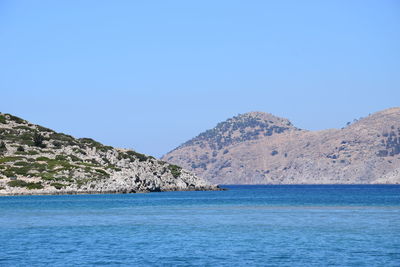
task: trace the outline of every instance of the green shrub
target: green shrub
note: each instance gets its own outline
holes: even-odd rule
[[[33,137],[34,144],[35,146],[43,148],[47,146],[43,143],[44,139],[45,140],[44,136],[37,132],[36,131]]]
[[[81,143],[89,145],[95,147],[100,147],[104,146],[100,143],[90,138],[80,138],[79,140]]]
[[[147,161],[148,159],[149,158],[145,155],[131,150],[129,151],[127,151],[126,154],[129,154],[127,155],[132,156],[136,158],[141,162],[143,161]]]
[[[105,152],[114,148],[110,146],[105,146],[102,144],[90,138],[82,138],[78,139],[80,143],[79,147],[84,148],[87,146],[92,147],[94,147],[99,150],[103,152]]]
[[[90,162],[95,165],[99,165],[99,162],[94,159],[90,159]]]
[[[49,135],[50,140],[58,141],[62,143],[70,146],[77,145],[79,145],[78,144],[75,138],[72,137],[72,136],[61,133],[53,133]]]
[[[43,188],[43,184],[42,186],[41,182],[36,182],[38,183],[29,182],[31,183],[28,183],[26,187],[30,190],[33,189],[41,189]]]
[[[71,160],[75,162],[82,161],[81,159],[73,155],[69,155],[69,156],[71,159]]]
[[[73,148],[73,151],[77,153],[84,154],[82,155],[87,155],[87,153],[81,149],[77,148]]]
[[[22,175],[26,176],[30,170],[31,168],[28,166],[24,166],[20,168],[10,168],[11,170],[15,172],[15,174]]]
[[[47,157],[42,156],[35,159],[38,161],[49,161],[51,160]]]
[[[168,166],[168,168],[173,176],[176,178],[178,178],[181,174],[181,172],[182,168],[176,165],[172,165],[172,164]]]
[[[51,183],[50,185],[54,187],[59,190],[60,189],[64,188],[66,185],[65,184],[57,183]]]
[[[78,187],[79,188],[83,187],[81,186],[87,184],[91,181],[93,180],[88,178],[83,178],[85,179],[76,180],[76,183]]]
[[[22,180],[12,180],[11,182],[10,180],[7,184],[12,187],[26,187],[28,183]]]
[[[17,156],[15,157],[6,157],[0,158],[0,163],[4,163],[18,160],[23,158],[24,157]]]
[[[0,143],[0,153],[6,152],[7,150],[7,148],[4,142],[2,140]]]
[[[5,124],[7,123],[6,119],[4,115],[0,115],[0,123]]]
[[[58,155],[54,158],[57,160],[65,161],[69,158],[65,155]]]
[[[4,170],[1,170],[0,173],[2,173],[4,176],[9,177],[14,177],[15,175],[15,174],[12,170],[8,169]]]
[[[39,131],[44,132],[52,132],[53,134],[54,131],[48,128],[37,125],[38,126],[36,126]]]
[[[15,129],[4,128],[0,128],[0,135],[7,139],[16,139],[18,134],[18,131],[14,130]]]
[[[53,181],[51,180],[56,180],[58,179],[54,177],[54,174],[56,173],[50,172],[46,172],[48,173],[44,173],[39,176],[43,179],[41,180]]]
[[[53,145],[55,149],[60,149],[62,147],[62,143],[58,141],[53,141]]]
[[[25,161],[17,161],[19,162],[15,162],[14,165],[17,166],[25,166],[29,165],[29,163]]]
[[[129,158],[129,155],[122,152],[120,153],[118,153],[117,159],[120,160]]]
[[[19,139],[18,141],[22,144],[28,145],[30,146],[34,146],[35,144],[33,140],[34,136],[33,134],[29,132],[26,132],[24,133],[20,135],[19,135],[18,139]]]
[[[29,131],[33,131],[33,129],[27,126],[21,125],[20,126],[12,127],[15,129],[19,129]]]
[[[45,171],[47,167],[47,164],[42,164],[35,162],[33,163],[31,163],[30,168],[31,166],[32,170],[37,170],[35,171],[41,172]]]
[[[35,182],[28,182],[21,180],[20,180],[16,179],[18,180],[13,180],[8,182],[7,184],[12,187],[25,187],[29,189],[42,189],[43,187],[41,183],[42,182],[33,183]]]
[[[72,165],[71,165],[69,161],[58,160],[54,159],[55,160],[48,160],[48,165],[49,169],[52,169],[58,166],[64,167],[61,169],[67,170],[71,169],[76,166]]]

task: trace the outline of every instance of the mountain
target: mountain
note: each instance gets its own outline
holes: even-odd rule
[[[214,183],[225,184],[359,184],[382,183],[400,183],[400,108],[391,108],[373,114],[352,123],[341,129],[331,129],[319,131],[308,131],[297,128],[286,119],[277,117],[267,113],[257,112],[252,112],[236,116],[218,124],[215,128],[206,131],[188,141],[161,158],[166,161],[177,164],[195,172],[200,176]]]
[[[186,190],[214,190],[218,188],[202,179],[178,166],[126,149],[119,149],[104,145],[89,138],[83,138],[77,139],[69,135],[58,133],[50,129],[30,123],[13,115],[0,113],[0,195],[34,194],[123,193]]]

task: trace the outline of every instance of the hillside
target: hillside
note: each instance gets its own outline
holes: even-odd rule
[[[211,190],[217,188],[190,172],[185,170],[180,167],[131,150],[119,149],[104,145],[89,138],[83,138],[77,139],[69,135],[58,133],[50,129],[30,123],[13,115],[0,113],[0,195],[29,194],[120,193],[185,190]]]
[[[400,108],[391,108],[371,115],[355,122],[341,129],[332,129],[320,131],[307,131],[296,128],[286,119],[276,117],[270,114],[258,112],[253,112],[240,115],[218,124],[215,128],[207,131],[187,142],[165,155],[162,159],[172,163],[180,165],[195,172],[200,176],[214,183],[227,184],[341,184],[400,183]]]

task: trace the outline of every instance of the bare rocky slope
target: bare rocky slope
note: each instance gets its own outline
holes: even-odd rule
[[[119,149],[103,145],[89,138],[78,139],[28,122],[20,118],[7,114],[0,113],[0,195],[37,194],[68,194],[91,193],[124,193],[185,190],[217,190],[217,187],[178,166],[136,152],[131,150]]]
[[[259,112],[252,112],[236,116],[224,122],[192,139],[165,155],[162,159],[171,163],[177,164],[195,172],[200,176],[214,183],[225,184],[360,184],[383,183],[396,184],[400,183],[400,108],[391,108],[368,116],[352,123],[341,129],[331,129],[320,131],[309,131],[296,128],[286,119],[276,117],[270,114]]]

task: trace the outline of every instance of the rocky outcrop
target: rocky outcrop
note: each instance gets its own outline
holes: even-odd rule
[[[223,184],[341,184],[400,183],[400,108],[391,108],[350,123],[342,129],[332,129],[320,131],[309,131],[296,128],[288,120],[276,117],[270,114],[258,112],[252,112],[237,116],[217,125],[214,129],[205,132],[165,155],[162,159],[172,163],[180,165],[195,172],[200,176],[212,182]]]
[[[39,194],[70,194],[93,193],[125,193],[192,190],[218,190],[217,186],[213,185],[192,173],[177,166],[131,150],[119,149],[104,145],[89,138],[78,139],[28,122],[20,118],[7,114],[0,113],[0,195]]]

